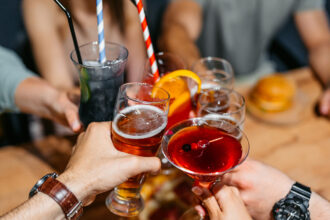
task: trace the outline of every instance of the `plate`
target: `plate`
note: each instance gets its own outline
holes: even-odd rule
[[[297,123],[301,121],[306,117],[308,110],[306,107],[308,102],[307,95],[302,92],[301,90],[297,89],[295,96],[293,100],[292,106],[288,109],[284,111],[278,112],[267,112],[259,108],[254,104],[249,95],[246,100],[247,104],[247,109],[250,114],[259,120],[269,123],[277,125],[288,125]]]

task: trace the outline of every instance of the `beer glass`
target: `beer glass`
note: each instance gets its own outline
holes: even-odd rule
[[[168,93],[164,90],[146,83],[127,83],[120,87],[117,98],[115,108],[114,119],[112,123],[111,136],[114,146],[120,151],[135,155],[147,157],[156,156],[160,143],[167,124],[167,117],[170,97]],[[127,217],[136,216],[143,208],[143,200],[140,194],[140,188],[145,178],[145,174],[140,174],[117,186],[106,199],[106,204],[110,211],[118,215]]]
[[[98,42],[90,42],[79,47],[81,53],[83,64],[79,64],[75,49],[71,54],[71,59],[78,71],[80,79],[80,86],[81,94],[79,110],[79,116],[85,128],[87,127],[89,123],[94,122],[107,121],[112,120],[114,107],[117,94],[119,87],[123,84],[124,78],[124,71],[128,55],[128,52],[126,48],[118,44],[112,43],[105,43],[105,48],[107,61],[101,64],[99,61],[99,49]]]

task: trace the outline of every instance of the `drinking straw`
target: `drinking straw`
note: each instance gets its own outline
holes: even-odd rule
[[[153,80],[156,82],[159,78],[159,72],[152,43],[146,18],[145,13],[143,6],[142,0],[135,0],[135,3],[137,7],[139,15],[140,22],[142,27],[144,39],[146,45],[147,51],[148,56],[151,69],[153,76]]]
[[[63,5],[59,0],[54,0],[57,5],[64,11],[67,17],[70,29],[70,30],[72,37],[74,45],[78,60],[79,64],[83,65],[81,55],[78,44],[74,28],[71,15],[70,13]]]
[[[99,59],[100,63],[104,63],[106,61],[105,48],[104,31],[103,13],[103,7],[102,0],[96,0],[97,17],[98,31],[98,35],[99,53]]]

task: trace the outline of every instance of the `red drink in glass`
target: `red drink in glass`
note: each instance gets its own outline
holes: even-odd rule
[[[209,174],[211,173],[222,172],[232,168],[238,164],[242,155],[242,146],[238,140],[225,132],[217,128],[206,126],[191,126],[193,127],[188,127],[175,134],[171,139],[168,146],[169,155],[172,161],[179,166],[195,172]],[[196,180],[206,182],[210,181],[210,178],[201,176]]]

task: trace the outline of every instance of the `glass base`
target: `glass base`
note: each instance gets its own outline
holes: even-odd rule
[[[132,217],[136,216],[143,210],[144,206],[144,202],[141,196],[133,198],[123,198],[119,196],[114,192],[116,191],[112,191],[107,197],[105,202],[108,209],[113,213],[120,216],[127,217]]]

